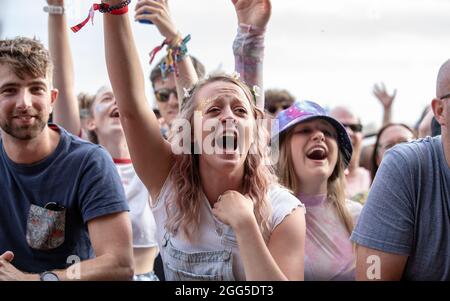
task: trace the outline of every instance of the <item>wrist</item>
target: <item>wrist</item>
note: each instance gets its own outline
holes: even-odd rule
[[[38,274],[24,274],[23,280],[26,281],[40,281],[40,275]]]
[[[64,15],[65,11],[65,9],[63,5],[48,5],[43,7],[43,11],[49,14],[50,15]]]
[[[239,22],[238,27],[239,31],[248,33],[263,34],[265,33],[266,29],[266,27],[260,27],[252,24],[240,23]]]
[[[183,40],[182,36],[180,32],[177,32],[176,35],[170,38],[166,38],[167,44],[170,47],[175,48],[180,46]]]
[[[243,216],[235,221],[234,223],[230,225],[236,233],[237,235],[238,231],[241,234],[245,235],[245,232],[250,230],[251,232],[256,227],[258,230],[258,226],[256,222],[256,219],[253,213],[250,214],[246,216]]]

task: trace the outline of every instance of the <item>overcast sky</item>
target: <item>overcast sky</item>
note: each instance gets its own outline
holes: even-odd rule
[[[413,124],[418,118],[425,105],[435,96],[435,83],[437,72],[441,64],[450,57],[450,1],[446,0],[272,0],[273,10],[266,37],[266,48],[264,76],[265,88],[286,88],[300,100],[308,99],[329,107],[344,103],[352,108],[362,119],[364,123],[381,124],[381,106],[372,95],[373,83],[384,81],[389,91],[397,87],[397,98],[394,104],[394,120]],[[230,0],[171,0],[170,5],[173,17],[183,35],[190,33],[192,38],[188,45],[189,51],[201,60],[210,72],[220,67],[229,73],[234,69],[234,63],[231,47],[236,31],[236,16]],[[93,93],[108,80],[104,56],[101,14],[96,14],[94,26],[88,25],[76,34],[70,33],[70,40],[74,55],[77,92],[85,91]],[[47,45],[47,16],[42,10],[46,0],[0,0],[4,7],[0,15],[2,26],[1,38],[21,35],[38,37]],[[148,52],[163,40],[154,26],[133,23],[133,30],[146,77],[149,73]],[[89,6],[95,1],[87,0],[67,0],[69,25],[74,25],[86,17]],[[150,84],[147,85],[147,96],[153,101]],[[132,8],[136,1],[132,0]]]

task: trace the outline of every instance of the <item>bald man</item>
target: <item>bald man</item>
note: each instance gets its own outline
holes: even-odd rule
[[[362,130],[362,126],[359,120],[351,111],[344,107],[339,106],[330,111],[330,115],[342,123],[346,129],[348,134],[351,139],[353,150],[352,158],[345,174],[346,176],[346,197],[350,199],[359,199],[361,195],[366,195],[370,187],[371,179],[369,171],[359,165],[361,153],[363,135]]]
[[[431,104],[435,118],[441,126],[443,136],[429,137],[409,143],[397,145],[386,153],[373,184],[367,200],[351,238],[357,245],[357,280],[450,280],[450,129],[450,60],[443,64],[438,73],[436,95]]]

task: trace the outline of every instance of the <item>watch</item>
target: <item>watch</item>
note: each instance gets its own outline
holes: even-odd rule
[[[46,271],[40,274],[40,280],[43,281],[60,281],[59,277],[54,273],[49,271]]]

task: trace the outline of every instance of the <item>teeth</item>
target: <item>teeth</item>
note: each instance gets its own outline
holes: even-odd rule
[[[309,153],[307,154],[311,154],[316,151],[320,151],[325,153],[325,150],[323,148],[319,147],[314,147],[316,148],[311,149]]]
[[[307,153],[307,157],[310,159],[317,160],[322,160],[326,158],[327,156],[326,150],[324,148],[320,147],[314,147]]]

